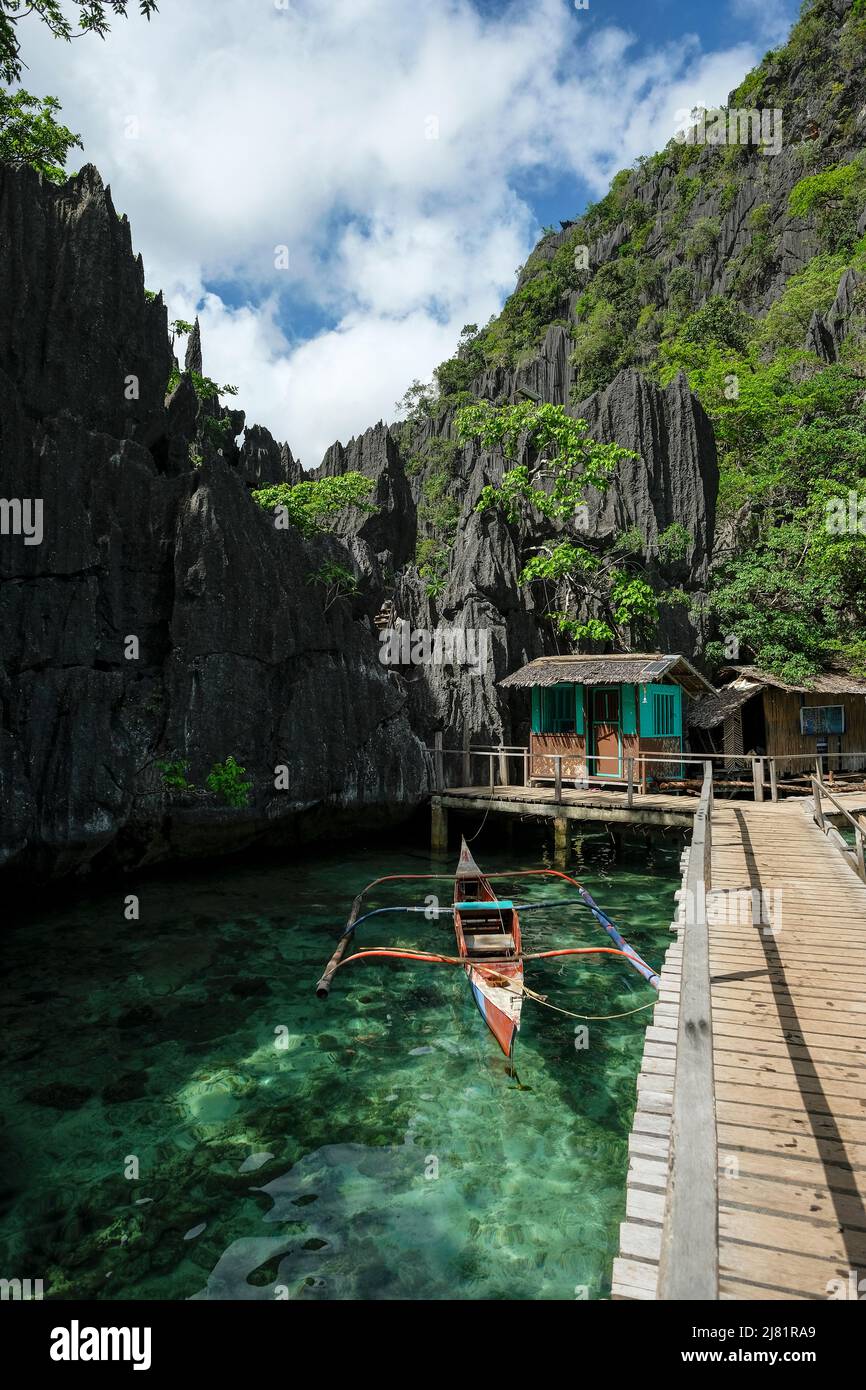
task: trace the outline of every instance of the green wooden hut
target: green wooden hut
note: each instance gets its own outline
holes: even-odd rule
[[[580,655],[539,657],[502,680],[499,687],[531,689],[530,782],[554,779],[557,755],[561,758],[561,778],[581,784],[627,781],[627,759],[634,759],[634,780],[646,787],[648,780],[682,778],[686,701],[714,692],[712,685],[680,654],[618,653],[604,656]]]

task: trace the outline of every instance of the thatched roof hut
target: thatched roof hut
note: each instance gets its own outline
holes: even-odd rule
[[[645,787],[651,778],[681,779],[685,699],[713,692],[710,684],[681,654],[619,652],[608,655],[571,655],[538,657],[498,683],[502,688],[531,690],[530,755],[530,779],[545,780],[560,774],[581,786],[590,781],[621,782],[633,775]]]
[[[511,688],[547,687],[567,683],[584,686],[628,685],[646,685],[668,680],[676,682],[691,696],[712,695],[713,686],[681,654],[643,653],[617,653],[609,655],[563,655],[538,657],[499,682],[500,687]]]
[[[809,773],[816,756],[822,756],[829,771],[859,772],[866,766],[866,680],[844,672],[820,673],[801,684],[794,684],[752,665],[739,664],[725,668],[721,674],[732,678],[729,683],[693,703],[686,713],[692,751],[719,751],[730,757],[762,753],[775,758],[778,776]]]
[[[730,683],[703,697],[689,708],[687,721],[690,728],[711,729],[721,724],[763,688],[770,687],[790,694],[803,695],[817,694],[842,696],[849,695],[866,697],[866,681],[846,673],[821,673],[811,678],[808,684],[793,684],[751,665],[741,665],[724,667],[721,676],[733,674],[735,678]]]

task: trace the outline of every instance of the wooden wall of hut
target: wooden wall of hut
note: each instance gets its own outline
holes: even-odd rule
[[[530,778],[555,778],[555,755],[561,755],[561,774],[563,781],[586,780],[587,772],[585,738],[584,734],[547,732],[531,734],[532,755],[530,761]]]
[[[584,781],[588,777],[585,734],[545,732],[531,734],[530,778],[551,779],[555,777],[555,754],[562,757],[561,772],[563,781]],[[627,758],[635,759],[633,772],[636,783],[647,777],[662,780],[678,779],[682,776],[683,768],[678,756],[682,752],[679,738],[649,738],[621,733],[622,763],[620,777],[624,780],[627,776]],[[638,763],[638,756],[647,757],[654,753],[669,755],[669,761]]]
[[[804,699],[798,694],[768,686],[762,691],[767,734],[767,754],[777,757],[777,772],[779,776],[809,773],[817,755],[815,736],[804,737],[800,732],[800,710]],[[834,771],[862,771],[866,766],[866,700],[860,695],[816,693],[805,696],[805,703],[811,705],[844,705],[846,712],[846,732],[842,735],[828,735],[828,767]],[[840,752],[862,754],[858,759],[833,757]],[[784,761],[787,755],[792,761]]]
[[[654,753],[666,755],[664,761],[642,763],[636,771],[636,776],[664,781],[681,778],[685,769],[681,761],[682,753],[680,738],[653,738],[641,737],[640,742],[641,757],[648,758]]]

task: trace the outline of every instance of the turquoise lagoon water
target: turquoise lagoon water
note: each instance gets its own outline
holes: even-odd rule
[[[647,1012],[589,1026],[588,1047],[576,1047],[576,1021],[527,1000],[513,1066],[506,1061],[476,1011],[462,970],[405,963],[350,966],[337,974],[329,1002],[318,1002],[313,989],[357,889],[382,872],[443,871],[420,850],[376,847],[267,867],[242,866],[120,887],[13,928],[5,937],[2,1215],[0,1221],[2,1275],[43,1279],[46,1296],[55,1298],[236,1299],[544,1299],[606,1296],[624,1208],[628,1137]],[[604,834],[575,840],[577,873],[652,964],[662,960],[678,877],[679,843],[642,847],[616,863]],[[618,1013],[652,1000],[647,985],[609,956],[532,964],[528,983],[562,1007],[584,1014]],[[525,914],[527,948],[608,943],[582,904]],[[451,946],[451,926],[390,914],[364,926],[366,943]],[[510,853],[489,830],[473,846],[484,868],[537,867],[546,862],[541,839]],[[537,884],[512,889],[516,902],[564,896],[564,887]],[[420,902],[427,887],[380,890],[373,903]],[[124,896],[140,895],[140,921],[124,920]]]

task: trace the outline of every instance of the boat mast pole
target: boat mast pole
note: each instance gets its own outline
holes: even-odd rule
[[[336,971],[354,933],[354,926],[359,914],[365,889],[355,897],[346,926],[330,959],[321,977],[316,986],[316,994],[319,999],[323,1000],[328,997],[333,976]]]

